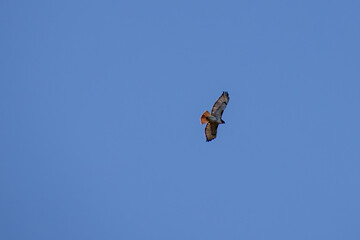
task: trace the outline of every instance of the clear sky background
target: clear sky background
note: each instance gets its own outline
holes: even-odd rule
[[[252,1],[45,1],[1,1],[0,6],[0,117],[0,239],[8,240],[119,239],[183,240],[252,239],[257,240],[360,239],[360,18],[358,0]],[[217,139],[207,144],[199,116],[209,109],[224,90],[230,93],[230,102],[223,116],[226,124],[219,126]]]

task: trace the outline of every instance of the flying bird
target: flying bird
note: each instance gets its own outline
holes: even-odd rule
[[[223,92],[223,93],[218,99],[213,106],[211,113],[211,114],[207,111],[205,111],[201,117],[201,124],[203,124],[207,123],[205,130],[206,141],[208,142],[216,138],[218,125],[220,124],[224,124],[225,123],[221,118],[224,111],[229,101],[229,96],[228,92]]]

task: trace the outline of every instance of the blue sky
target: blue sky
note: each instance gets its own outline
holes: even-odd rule
[[[1,1],[0,6],[0,66],[0,239],[157,239],[272,239],[281,240],[328,239],[360,239],[360,126],[360,52],[360,1],[87,1]],[[199,116],[209,109],[223,91],[229,91],[230,101],[223,117],[227,124],[219,126],[217,139],[207,144]]]

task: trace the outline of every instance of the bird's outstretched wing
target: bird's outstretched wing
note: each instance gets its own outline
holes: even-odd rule
[[[217,123],[207,123],[205,130],[206,140],[207,142],[213,140],[215,138],[216,138],[217,131],[218,125]]]
[[[213,106],[211,113],[211,115],[222,118],[221,117],[222,115],[224,110],[226,107],[229,101],[229,96],[228,92],[223,92],[223,93],[218,99]]]

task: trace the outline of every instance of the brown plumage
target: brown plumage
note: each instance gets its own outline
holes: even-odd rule
[[[229,96],[228,92],[223,92],[223,93],[218,99],[213,106],[211,113],[211,115],[207,110],[201,117],[201,124],[203,124],[207,123],[205,130],[206,141],[210,141],[216,138],[217,130],[219,124],[223,124],[225,123],[221,118],[224,111],[229,101]]]

